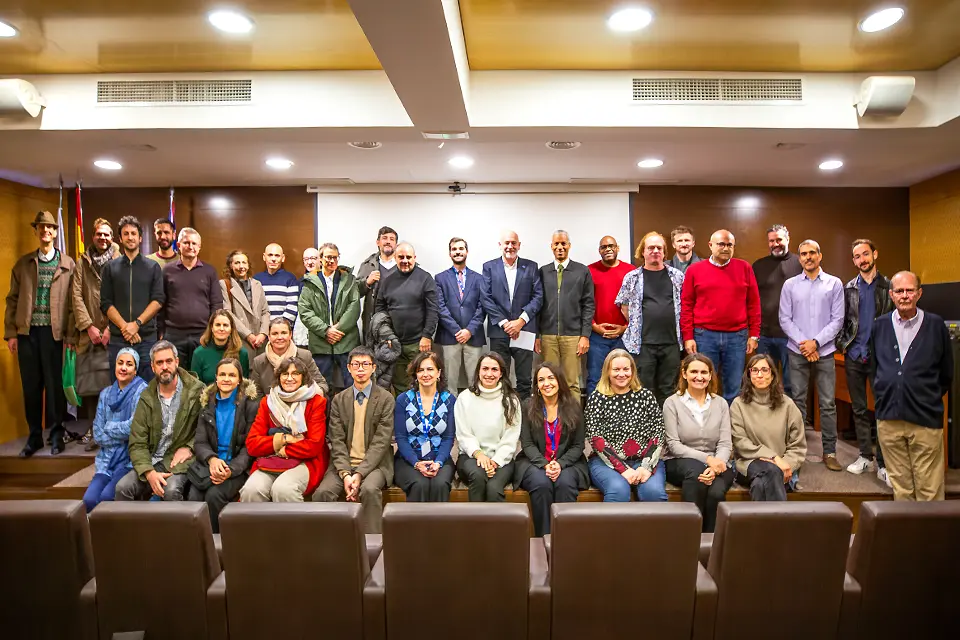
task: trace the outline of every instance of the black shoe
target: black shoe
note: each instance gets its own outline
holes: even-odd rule
[[[28,458],[38,451],[41,447],[35,447],[28,443],[21,451],[19,454],[19,457],[24,458]]]
[[[51,446],[51,455],[55,456],[61,453],[65,450],[65,444],[64,440],[62,436],[59,435],[54,437]]]

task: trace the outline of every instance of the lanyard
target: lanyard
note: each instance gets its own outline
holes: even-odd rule
[[[559,412],[556,418],[552,421],[547,420],[547,414],[546,407],[544,407],[543,412],[546,435],[549,440],[549,450],[552,450],[555,458],[558,446],[559,430],[559,423],[560,419]]]
[[[415,394],[415,398],[418,411],[421,422],[421,428],[425,436],[429,433],[429,427],[427,422],[427,418],[424,412],[420,393],[418,390]],[[440,397],[440,393],[438,390],[434,395],[430,416],[431,416],[431,421],[435,419],[438,402]]]

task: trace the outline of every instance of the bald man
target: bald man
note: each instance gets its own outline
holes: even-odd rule
[[[587,354],[587,396],[592,393],[601,376],[603,363],[610,350],[626,348],[621,337],[628,327],[619,307],[615,302],[626,275],[635,269],[629,261],[624,262],[619,260],[619,244],[611,235],[600,238],[598,252],[601,259],[587,266],[594,284],[595,309],[592,324],[592,332],[589,338],[590,348]]]
[[[396,363],[393,381],[395,396],[409,390],[410,380],[407,367],[419,352],[431,350],[433,337],[438,325],[439,317],[438,300],[435,281],[431,275],[416,264],[416,250],[410,243],[400,242],[395,251],[397,267],[396,271],[380,281],[374,313],[386,312],[389,316],[395,333],[401,342],[402,352]]]
[[[736,237],[729,230],[721,229],[712,235],[709,243],[711,258],[692,265],[686,270],[681,296],[680,327],[686,353],[701,352],[712,360],[721,378],[723,396],[730,404],[738,394],[747,355],[755,352],[759,343],[761,316],[759,292],[753,269],[748,262],[734,257]]]
[[[888,476],[893,488],[895,500],[926,501],[944,500],[943,397],[951,387],[953,372],[953,357],[949,334],[942,317],[918,308],[917,304],[922,294],[921,281],[915,273],[903,270],[892,277],[889,294],[896,308],[893,312],[882,315],[874,321],[869,346],[871,372],[874,376],[875,407],[878,439],[884,455]]]
[[[262,284],[265,293],[270,311],[271,318],[284,317],[293,325],[297,317],[297,308],[300,286],[298,278],[292,273],[283,268],[285,257],[283,249],[279,244],[271,243],[264,248],[263,259],[266,270],[256,274],[253,277]]]

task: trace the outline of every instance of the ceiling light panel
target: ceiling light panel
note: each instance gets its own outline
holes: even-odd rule
[[[639,7],[629,7],[617,11],[609,16],[607,23],[609,29],[618,32],[633,32],[641,30],[648,26],[653,21],[653,15],[649,10]]]
[[[253,21],[243,14],[232,10],[216,10],[209,13],[207,17],[210,24],[222,32],[232,34],[243,34],[250,33],[254,27]]]
[[[859,23],[859,27],[861,31],[868,33],[872,33],[884,30],[892,26],[901,20],[905,13],[904,9],[899,7],[893,7],[880,10],[872,14]]]

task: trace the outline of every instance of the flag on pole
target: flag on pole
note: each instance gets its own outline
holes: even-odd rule
[[[59,201],[57,219],[58,226],[57,243],[57,249],[61,255],[66,255],[65,234],[62,212],[63,212],[63,183],[62,174],[59,177]]]
[[[83,255],[85,251],[83,224],[82,199],[81,195],[82,187],[82,181],[78,178],[76,185],[76,206],[75,235],[76,241],[75,245],[77,258]]]
[[[168,217],[174,229],[176,229],[175,212],[175,189],[170,186],[169,196],[169,212]],[[177,244],[177,235],[175,232],[172,247],[174,252],[176,253],[178,249]]]

